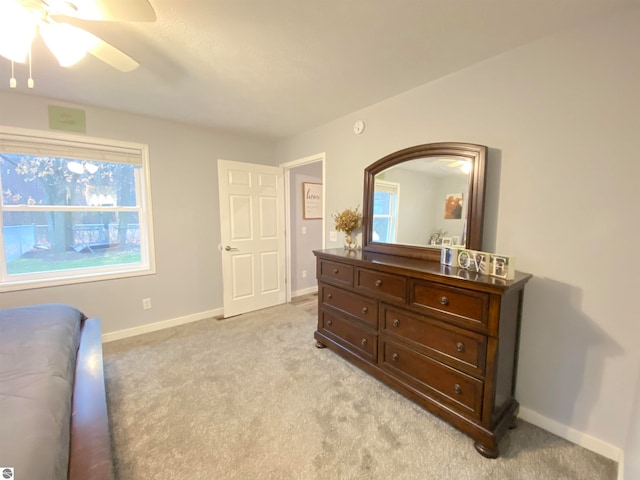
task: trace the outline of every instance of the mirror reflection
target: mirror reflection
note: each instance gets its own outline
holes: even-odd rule
[[[438,247],[444,245],[462,245],[466,244],[470,174],[472,166],[468,158],[452,156],[443,156],[415,159],[395,165],[375,175],[374,184],[371,242]]]

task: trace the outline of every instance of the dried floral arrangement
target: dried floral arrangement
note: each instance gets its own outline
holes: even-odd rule
[[[360,227],[362,224],[362,214],[358,210],[359,206],[354,209],[345,209],[343,212],[339,213],[332,214],[332,217],[335,221],[335,228],[337,231],[341,231],[349,233]]]

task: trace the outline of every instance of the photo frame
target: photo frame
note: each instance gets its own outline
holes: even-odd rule
[[[446,194],[445,198],[444,207],[444,219],[446,220],[455,219],[459,220],[462,218],[463,202],[463,195],[462,191],[457,193],[452,193]]]
[[[302,182],[303,198],[303,219],[322,219],[322,183]]]
[[[508,256],[496,254],[491,254],[491,274],[492,276],[508,280],[514,279],[515,273],[514,263],[514,258]]]
[[[485,275],[489,275],[491,271],[491,254],[486,252],[465,249],[461,249],[458,254],[458,263],[461,268],[473,272],[477,272]]]
[[[441,250],[441,264],[453,267],[458,267],[458,255],[461,247],[451,246],[443,246]]]
[[[444,246],[448,246],[452,245],[452,238],[450,237],[442,237],[442,245]]]

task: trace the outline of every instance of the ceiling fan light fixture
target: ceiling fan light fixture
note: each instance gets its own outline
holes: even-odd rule
[[[37,19],[30,11],[14,1],[13,0],[0,2],[0,55],[15,62],[22,63],[26,62],[30,47],[36,32]]]
[[[88,32],[68,24],[48,23],[42,23],[40,26],[40,32],[46,45],[56,58],[61,66],[66,67],[72,66],[81,60],[86,54],[90,50],[95,47],[99,40],[93,35]]]

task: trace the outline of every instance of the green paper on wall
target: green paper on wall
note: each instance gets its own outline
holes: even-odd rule
[[[80,109],[76,109],[52,105],[48,105],[49,127],[51,129],[86,133],[86,126],[85,111]]]

